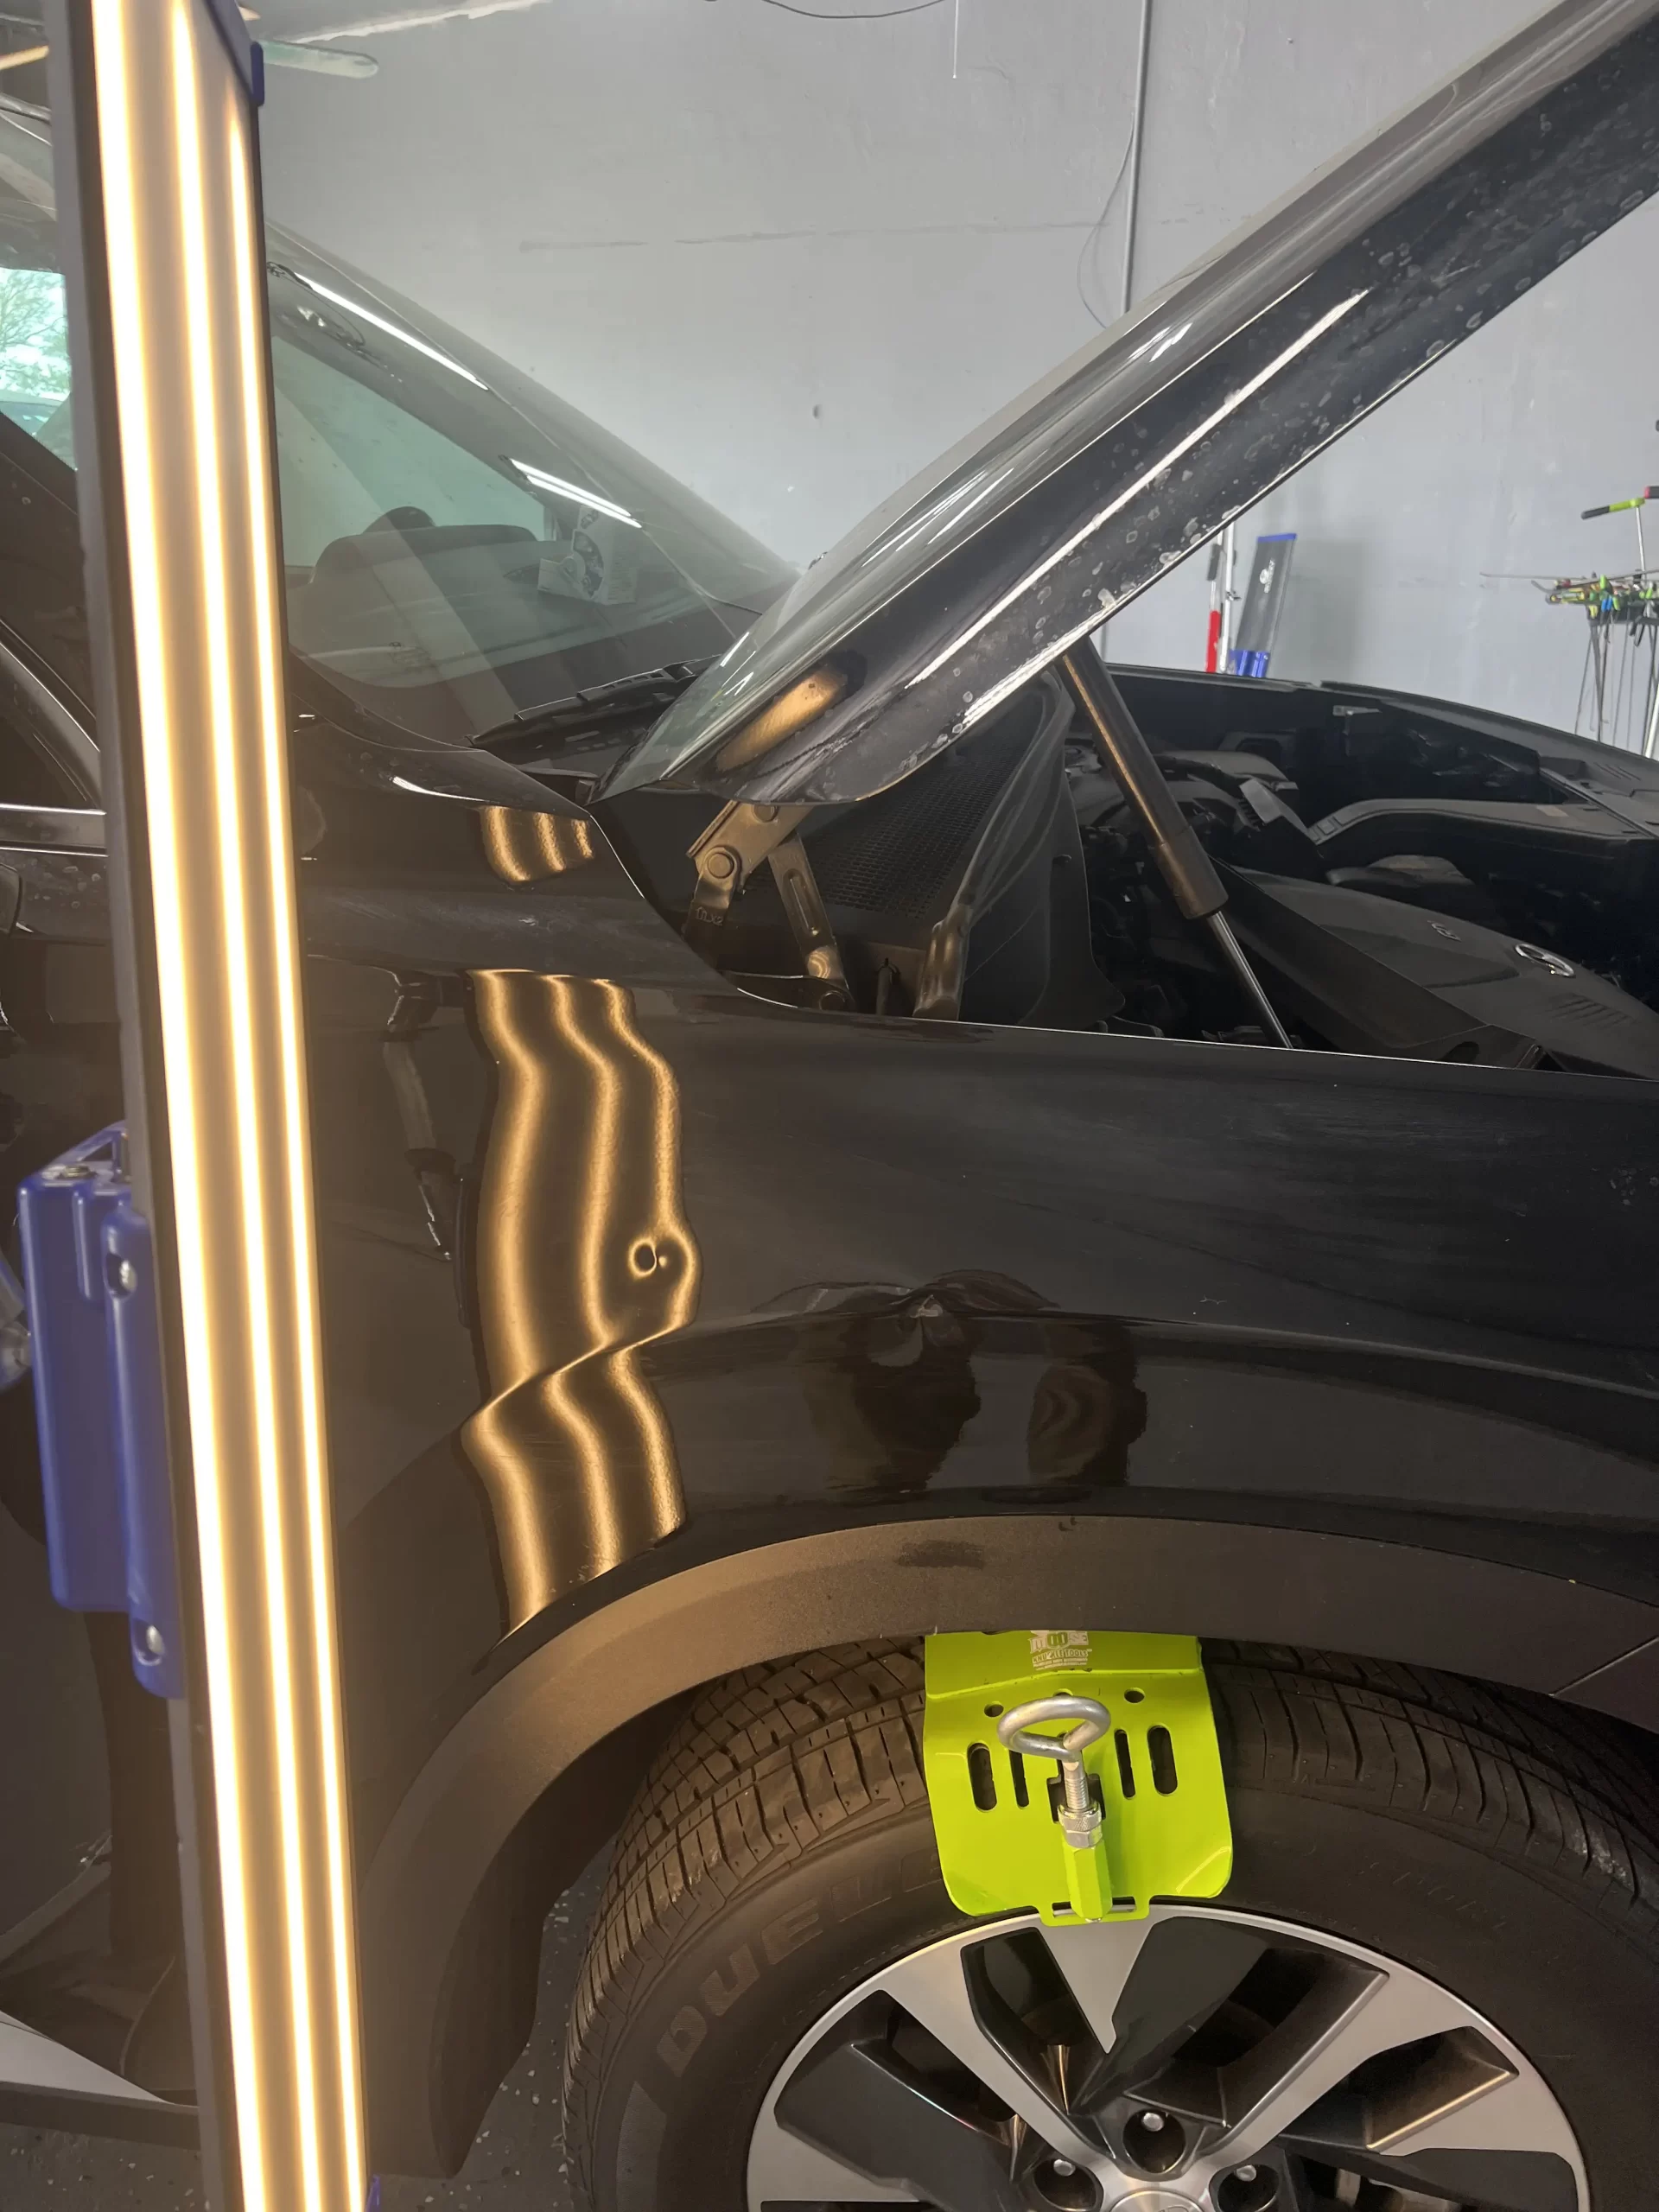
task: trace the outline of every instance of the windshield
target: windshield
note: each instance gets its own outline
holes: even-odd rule
[[[383,718],[429,737],[463,745],[525,711],[642,672],[719,657],[786,585],[792,572],[758,543],[594,424],[405,301],[273,227],[268,233],[268,274],[289,628],[293,651],[342,690]],[[47,148],[37,119],[0,115],[0,415],[73,467],[68,362]]]

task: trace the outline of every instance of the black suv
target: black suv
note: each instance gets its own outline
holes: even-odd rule
[[[1647,2082],[1659,2019],[1659,764],[1537,724],[1407,694],[1108,668],[1092,640],[1103,620],[1659,185],[1659,10],[1650,0],[1568,0],[1109,332],[799,578],[608,436],[386,290],[273,232],[270,258],[327,1365],[375,2164],[453,2171],[530,2026],[543,1916],[601,1845],[618,1838],[568,2039],[569,2138],[582,2187],[603,2212],[921,2203],[945,2212],[1625,2212],[1651,2196],[1659,2129]],[[0,1311],[5,1757],[13,1787],[0,1829],[0,2111],[155,2136],[192,2124],[164,1707],[132,1681],[123,1623],[50,1605],[22,1320]],[[1201,1637],[1230,1800],[1235,1873],[1222,1897],[1091,1927],[962,1915],[943,1890],[919,1758],[926,1635],[1064,1623]],[[0,416],[0,1099],[8,1189],[122,1111],[67,401],[31,388]],[[56,281],[45,118],[0,112],[0,278]]]

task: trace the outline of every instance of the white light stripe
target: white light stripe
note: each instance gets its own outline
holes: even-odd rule
[[[172,1160],[185,1397],[191,1445],[235,2137],[245,2212],[360,2212],[365,2190],[350,1880],[309,1186],[296,899],[287,798],[275,522],[252,146],[239,89],[194,0],[172,0],[159,42],[136,0],[91,0],[124,518],[169,1154]],[[184,325],[163,305],[181,279]]]
[[[1210,435],[1368,296],[1362,289],[1323,316],[1280,355],[1227,398],[1215,412],[1162,455],[1153,466],[1048,556],[906,683],[906,690],[929,679],[960,653],[973,639],[1080,547],[1096,531]],[[1097,615],[1086,627],[1095,627],[1103,617]],[[1045,658],[1052,658],[1052,648],[1045,648]]]
[[[636,528],[641,527],[636,518],[626,509],[602,495],[563,479],[535,465],[514,459],[510,464],[533,484]]]
[[[219,1419],[212,1369],[199,1356],[207,1330],[204,1235],[194,1165],[200,1141],[188,1070],[194,1052],[176,890],[181,879],[167,633],[158,586],[162,552],[151,441],[154,436],[142,306],[142,252],[136,213],[143,200],[128,119],[142,97],[131,81],[122,0],[91,0],[98,59],[97,99],[113,341],[121,370],[115,395],[122,449],[122,487],[127,516],[136,673],[144,743],[145,817],[149,835],[164,1070],[177,1069],[181,1079],[168,1101],[187,1389],[195,1479],[198,1551],[203,1586],[205,1653],[209,1680],[232,1689],[234,1678],[226,1598],[226,1568],[215,1448]],[[245,2212],[266,2212],[264,2113],[258,2066],[240,1808],[242,1790],[235,1737],[221,1743],[214,1728],[213,1759],[227,2006]]]
[[[245,463],[251,497],[266,818],[273,829],[268,843],[282,1050],[283,1132],[295,1261],[296,1345],[301,1382],[301,1425],[310,1606],[315,1641],[327,1834],[330,1946],[341,2101],[346,2120],[350,2201],[359,2206],[367,2195],[362,2154],[360,2058],[353,2002],[354,1957],[338,1658],[334,1639],[334,1597],[320,1365],[320,1319],[314,1294],[316,1273],[309,1203],[310,1168],[301,998],[296,967],[299,938],[286,776],[287,745],[279,698],[274,556],[276,529],[268,499],[272,471],[264,399],[265,361],[262,321],[252,286],[263,245],[254,217],[246,130],[233,109],[230,154],[232,214],[237,234],[238,323],[245,410]]]
[[[475,373],[414,334],[395,323],[369,308],[299,270],[290,270],[289,273],[309,289],[406,345],[480,389],[490,389]]]
[[[251,957],[253,925],[243,868],[246,836],[230,640],[232,622],[221,498],[222,467],[204,188],[206,180],[194,36],[196,0],[174,0],[172,31],[179,205],[204,589],[213,787],[216,804],[236,1141],[242,1201],[243,1291],[248,1317],[256,1435],[255,1470],[264,1537],[264,1606],[276,1748],[278,1821],[291,2007],[291,2051],[306,2203],[322,2204],[315,2056],[309,2046],[310,2001],[293,1664],[282,1520],[283,1459],[270,1362],[264,1354],[275,1342],[259,1149],[262,1138],[252,1009],[257,982]],[[223,1716],[227,1728],[235,1725],[235,1707]],[[227,1364],[240,1347],[226,1344]]]

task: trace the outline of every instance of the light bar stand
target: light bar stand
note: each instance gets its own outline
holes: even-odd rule
[[[49,23],[56,158],[69,296],[76,442],[111,838],[111,886],[135,1204],[154,1228],[185,1667],[173,1732],[195,2045],[210,2202],[228,2212],[362,2212],[365,2193],[352,1886],[322,1397],[296,892],[287,772],[280,565],[256,123],[259,60],[230,0],[53,0]]]

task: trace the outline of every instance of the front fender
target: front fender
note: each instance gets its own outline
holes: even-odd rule
[[[1264,1524],[1260,1499],[1245,1523],[1218,1502],[1148,1514],[1141,1500],[1074,1514],[913,1512],[902,1516],[829,1516],[809,1533],[769,1534],[764,1516],[711,1516],[532,1622],[502,1650],[507,1664],[436,1747],[395,1808],[364,1875],[361,1907],[373,2156],[384,2169],[452,2172],[528,2029],[541,1912],[613,1828],[679,1701],[702,1681],[790,1652],[874,1637],[1068,1624],[1303,1645],[1429,1666],[1596,1705],[1659,1728],[1659,1674],[1638,1654],[1659,1644],[1659,1603],[1584,1579],[1571,1537],[1482,1525],[1348,1514],[1344,1528]]]

